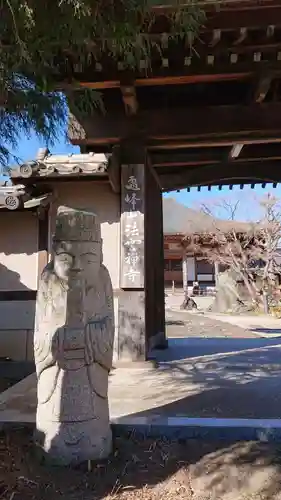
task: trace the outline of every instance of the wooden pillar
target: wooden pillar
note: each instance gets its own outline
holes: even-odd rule
[[[158,195],[160,199],[157,200],[159,227],[159,236],[158,245],[155,249],[155,263],[157,267],[158,271],[158,277],[157,281],[158,285],[158,321],[157,325],[158,333],[158,337],[155,345],[159,348],[167,348],[168,344],[166,336],[165,306],[165,278],[164,274],[165,270],[164,247],[164,239],[163,216],[163,202],[162,193],[158,186]]]
[[[120,362],[144,361],[148,359],[151,348],[165,344],[164,291],[164,261],[162,219],[162,200],[160,188],[157,184],[147,160],[145,148],[138,144],[130,144],[122,145],[121,156],[121,250],[119,311],[118,358]],[[154,196],[150,196],[153,190]]]
[[[164,279],[164,253],[163,220],[162,192],[158,183],[158,179],[151,167],[148,157],[146,165],[145,186],[145,202],[146,211],[145,226],[145,282],[146,304],[146,333],[148,340],[148,345],[149,349],[167,347],[165,332],[165,302]]]

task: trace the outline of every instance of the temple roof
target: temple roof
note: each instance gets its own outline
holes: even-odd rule
[[[34,209],[40,206],[44,206],[49,203],[50,199],[51,193],[41,193],[37,195],[32,195],[32,193],[27,189],[25,185],[21,184],[12,185],[5,181],[0,184],[0,210]]]
[[[40,205],[45,204],[49,197],[49,188],[39,183],[40,179],[45,180],[54,180],[64,177],[76,179],[80,177],[90,179],[107,177],[107,172],[109,160],[109,156],[102,153],[97,153],[59,155],[51,154],[46,147],[38,150],[37,159],[28,161],[20,165],[12,166],[9,170],[9,177],[0,184],[0,209],[16,210],[17,209],[32,209]]]
[[[50,177],[55,178],[59,176],[79,176],[83,175],[92,176],[103,175],[106,173],[108,164],[108,159],[106,155],[102,153],[96,154],[92,152],[85,154],[80,154],[58,155],[52,154],[46,149],[39,149],[36,160],[26,161],[25,163],[11,167],[10,172],[11,179],[32,178]]]

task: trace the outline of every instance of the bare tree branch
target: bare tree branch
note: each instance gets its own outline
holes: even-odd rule
[[[211,204],[204,202],[200,204],[200,210],[204,213],[210,216],[215,217],[219,214],[220,216],[227,220],[235,220],[240,204],[240,200],[233,200],[225,198],[221,198],[221,199],[213,201]]]
[[[184,241],[187,251],[194,251],[213,263],[217,262],[224,268],[234,271],[238,280],[242,280],[253,302],[259,302],[261,294],[266,298],[276,286],[276,275],[281,273],[281,256],[278,250],[281,239],[281,205],[278,199],[270,195],[268,195],[259,201],[262,214],[261,219],[252,224],[235,222],[235,217],[239,204],[239,200],[233,203],[224,199],[217,203],[214,207],[223,207],[229,214],[229,222],[219,220],[213,217],[213,229],[205,234],[187,234]],[[201,210],[211,216],[213,215],[213,207],[204,203]]]

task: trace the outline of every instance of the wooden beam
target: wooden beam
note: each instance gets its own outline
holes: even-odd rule
[[[56,87],[59,90],[86,88],[101,90],[106,89],[120,88],[123,84],[123,78],[133,80],[135,87],[167,85],[183,85],[229,81],[246,81],[256,76],[257,71],[265,73],[271,71],[275,77],[280,77],[281,73],[280,64],[277,55],[280,48],[278,44],[273,44],[262,44],[242,47],[238,46],[231,50],[228,44],[222,46],[219,52],[217,46],[214,50],[215,60],[215,65],[206,65],[206,58],[211,52],[211,56],[213,51],[204,45],[204,50],[200,47],[196,48],[200,57],[196,54],[191,57],[188,52],[182,52],[182,57],[177,57],[174,61],[174,52],[168,53],[167,58],[170,67],[165,67],[157,65],[149,68],[126,72],[118,70],[118,67],[113,64],[113,68],[109,71],[106,65],[103,72],[96,72],[94,68],[86,68],[82,75],[75,75],[74,81],[70,84],[68,80],[64,81],[64,77],[62,73]],[[258,63],[253,61],[252,54],[258,51],[272,51],[269,62],[268,57],[262,58]],[[247,53],[246,58],[240,58],[239,55],[244,49]],[[189,59],[189,64],[185,64],[185,59]],[[237,58],[234,63],[233,56]],[[224,62],[222,63],[220,56]]]
[[[170,141],[168,140],[164,143],[158,142],[154,142],[150,143],[148,147],[148,151],[154,151],[152,152],[161,151],[163,152],[168,151],[176,151],[186,149],[199,148],[215,148],[231,146],[242,142],[241,140],[224,138],[215,138],[210,141],[203,138],[199,138],[196,140],[174,140]],[[281,137],[273,137],[269,135],[267,138],[261,137],[243,138],[243,144],[249,146],[253,146],[272,145],[279,146],[281,143]]]
[[[272,138],[272,140],[281,138],[281,103],[267,103],[262,105],[236,106],[222,106],[214,107],[169,109],[165,108],[148,110],[140,110],[133,121],[120,114],[107,113],[106,115],[87,118],[83,121],[83,131],[82,136],[71,129],[69,133],[70,139],[74,144],[85,144],[85,139],[93,144],[99,143],[110,144],[112,139],[116,142],[121,139],[142,136],[145,141],[168,141],[189,139],[195,141],[227,139],[237,143],[244,143],[244,140]]]
[[[159,175],[160,182],[163,190],[168,190],[181,189],[188,186],[194,186],[235,184],[259,182],[281,182],[281,171],[279,167],[279,162],[269,162],[245,163],[227,162],[220,165],[210,165],[205,167],[190,169],[182,169],[182,172]]]
[[[170,167],[175,170],[178,167],[186,167],[191,168],[195,166],[213,165],[221,163],[223,161],[234,161],[235,163],[260,162],[281,160],[281,149],[280,145],[276,144],[277,148],[273,148],[274,144],[269,148],[262,148],[257,144],[249,150],[242,145],[238,144],[234,146],[231,146],[230,152],[227,153],[224,144],[222,147],[202,148],[200,152],[196,153],[180,150],[168,150],[165,152],[156,153],[152,151],[151,156],[152,165],[161,173],[161,168]],[[235,157],[232,156],[235,147],[239,147],[240,151],[239,155]],[[241,146],[243,146],[243,156],[241,150]]]
[[[222,161],[203,160],[205,161],[191,162],[185,161],[179,162],[175,161],[173,162],[169,161],[158,164],[153,164],[153,165],[161,175],[161,168],[166,170],[170,168],[174,169],[183,167],[191,169],[196,166],[199,167],[213,165],[220,165]],[[253,163],[272,161],[281,161],[281,155],[279,156],[270,156],[263,158],[258,159],[256,158],[243,158],[235,160],[235,164],[242,163]],[[230,158],[226,161],[232,161]]]
[[[208,83],[226,81],[237,81],[250,79],[252,75],[251,71],[238,72],[219,73],[214,71],[209,73],[203,74],[190,74],[174,76],[157,76],[149,78],[140,78],[136,79],[136,86],[142,87],[147,86],[172,85],[183,85],[203,83]],[[205,71],[207,71],[207,67],[205,67]]]
[[[151,161],[154,167],[158,167],[182,165],[188,166],[189,165],[203,165],[213,163],[220,162],[224,159],[223,154],[224,150],[221,148],[202,149],[200,147],[199,150],[187,150],[171,151],[151,152]]]
[[[246,71],[243,66],[243,71],[237,71],[233,72],[233,68],[230,67],[221,73],[219,71],[215,72],[214,69],[206,74],[207,67],[204,67],[205,73],[198,73],[190,74],[190,69],[187,74],[170,75],[164,73],[169,73],[169,71],[161,71],[162,75],[135,79],[135,86],[138,87],[157,86],[168,85],[182,85],[202,83],[212,83],[212,82],[245,80],[249,79],[254,75],[250,68]],[[79,81],[79,87],[93,89],[105,89],[120,88],[120,82],[117,78],[116,80],[94,81]],[[187,72],[186,68],[183,67],[180,73]],[[64,87],[63,82],[61,87]]]
[[[187,161],[189,160],[183,161],[176,161],[178,160],[172,161],[166,161],[164,160],[160,163],[154,163],[154,167],[156,168],[171,167],[187,167],[192,166],[190,167],[196,166],[200,166],[214,164],[218,164],[222,162],[218,160],[216,161],[209,160]]]

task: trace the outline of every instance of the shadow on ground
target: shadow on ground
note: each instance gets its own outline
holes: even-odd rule
[[[185,326],[185,322],[181,320],[166,320],[165,323],[168,326]]]
[[[208,339],[180,339],[169,339],[169,349],[165,351],[155,351],[156,358],[159,362],[159,368],[155,372],[155,384],[160,376],[159,386],[162,378],[165,373],[165,390],[173,386],[177,388],[173,402],[156,406],[148,410],[136,413],[131,416],[150,416],[154,415],[173,416],[236,418],[279,418],[281,414],[281,345],[278,339]],[[145,383],[145,375],[143,375],[142,383]],[[150,383],[148,374],[147,384]]]
[[[213,338],[192,337],[188,338],[169,338],[168,341],[169,348],[167,350],[159,351],[155,351],[153,354],[159,362],[174,361],[188,359],[201,356],[205,356],[215,354],[230,353],[234,352],[237,353],[252,349],[252,353],[245,353],[244,358],[248,360],[252,359],[252,356],[260,356],[257,349],[275,346],[280,346],[280,349],[274,355],[270,352],[270,359],[273,360],[273,356],[276,363],[281,361],[281,344],[279,338],[275,339],[254,338],[250,339],[236,338],[221,338],[223,337]]]
[[[270,328],[252,327],[251,326],[250,331],[255,332],[271,334],[280,334],[280,338],[281,336],[281,328]]]

